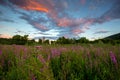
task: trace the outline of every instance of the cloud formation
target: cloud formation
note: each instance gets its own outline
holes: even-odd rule
[[[0,4],[4,4],[5,2],[5,0],[0,0]]]
[[[111,31],[101,30],[94,33],[95,34],[102,34],[110,32]]]
[[[101,16],[100,17],[95,19],[95,23],[102,23],[112,20],[116,19],[120,19],[120,0],[115,0],[115,4],[106,12]]]
[[[32,1],[34,0],[10,0],[12,3],[17,5],[21,8],[27,10],[34,10],[39,11],[48,12],[48,9],[44,6],[41,4],[39,4],[36,0]]]
[[[33,23],[34,26],[37,26],[35,27],[41,30],[48,30],[48,28],[42,25],[37,23]]]
[[[14,8],[17,8],[16,13],[17,11],[20,15],[21,14],[20,18],[23,19],[28,22],[28,24],[33,26],[35,28],[43,32],[48,31],[54,28],[55,29],[59,29],[60,35],[58,36],[71,35],[69,36],[74,35],[72,36],[77,35],[83,33],[87,30],[91,28],[91,25],[97,24],[101,24],[111,20],[118,19],[120,19],[120,0],[114,0],[114,4],[112,4],[111,8],[107,11],[98,17],[94,17],[94,18],[87,15],[85,15],[89,17],[75,17],[79,15],[76,15],[77,12],[82,11],[80,12],[82,15],[83,11],[85,14],[84,10],[81,10],[81,5],[85,5],[84,6],[89,3],[90,4],[90,3],[89,0],[74,0],[74,5],[72,0],[1,0],[0,3],[1,4],[5,3],[7,1],[11,4],[15,6]],[[107,33],[104,31],[98,31],[100,32],[95,32],[98,33]],[[97,1],[95,0],[92,0],[91,4],[95,3]],[[111,0],[106,0],[106,3],[110,1],[113,1]],[[99,4],[100,1],[100,0],[97,0],[98,1],[97,4]],[[86,7],[87,9],[88,7],[88,10],[90,5]],[[74,16],[69,16],[72,14],[74,14]],[[96,7],[96,3],[95,5],[94,7]],[[105,1],[103,0],[101,0],[101,1]],[[72,12],[67,12],[70,11]],[[4,19],[3,21],[5,21]],[[9,19],[8,21],[10,21]],[[1,20],[2,22],[2,19]],[[64,33],[61,33],[62,32]]]
[[[13,23],[14,21],[9,19],[3,18],[0,17],[0,21],[11,22]]]
[[[3,14],[1,10],[0,13],[1,16]]]
[[[84,5],[86,2],[86,0],[80,0],[80,3]]]

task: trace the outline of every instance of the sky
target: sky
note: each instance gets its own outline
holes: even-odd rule
[[[76,38],[85,37],[90,40],[92,40],[102,38],[118,33],[120,33],[120,0],[0,0],[0,37],[5,38],[10,38],[15,35],[29,35],[29,38],[34,39],[38,39],[44,37],[49,39],[53,39],[53,40],[63,36],[67,38]]]

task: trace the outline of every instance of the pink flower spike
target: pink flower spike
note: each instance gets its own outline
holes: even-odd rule
[[[2,50],[0,50],[0,56],[2,54]]]
[[[111,61],[115,64],[117,64],[117,62],[115,54],[111,51],[110,50],[110,55]]]

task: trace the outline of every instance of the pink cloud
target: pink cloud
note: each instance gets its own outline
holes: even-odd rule
[[[66,27],[71,26],[72,22],[73,24],[72,20],[68,19],[64,17],[65,18],[57,19],[58,23],[57,21],[58,24],[57,25],[61,27]]]
[[[65,18],[60,18],[56,21],[59,21],[57,23],[59,24],[56,24],[60,27],[66,27],[70,28],[71,35],[74,34],[72,35],[77,35],[83,33],[87,30],[91,28],[89,27],[94,23],[94,19],[82,19],[84,18],[74,19],[72,17],[72,19],[64,17]]]
[[[94,22],[94,19],[90,19],[86,20],[86,21],[83,26],[83,30],[87,30],[90,29],[90,24],[91,26]]]
[[[0,38],[11,38],[13,37],[7,34],[0,34]]]
[[[72,27],[70,26],[74,27],[75,25],[75,27],[80,25],[81,24],[85,22],[85,20],[81,18],[79,19],[72,19],[64,17],[65,18],[61,18],[57,19],[57,23],[59,23],[57,25],[61,27]]]
[[[43,30],[48,30],[48,28],[47,27],[42,25],[38,23],[33,23],[36,28]]]
[[[76,35],[81,33],[85,33],[84,32],[82,29],[78,29],[76,28],[72,30],[72,33]]]
[[[86,0],[80,0],[80,2],[83,6],[86,2]]]

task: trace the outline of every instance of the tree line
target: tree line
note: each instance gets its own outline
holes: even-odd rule
[[[84,43],[85,44],[89,43],[93,44],[98,43],[111,44],[115,45],[116,44],[120,44],[120,40],[116,39],[117,40],[109,39],[99,39],[92,41],[89,40],[84,37],[82,37],[78,39],[75,38],[71,39],[63,37],[59,37],[57,40],[53,41],[47,40],[49,39],[45,40],[39,39],[37,43],[35,40],[35,39],[30,40],[28,39],[28,35],[20,36],[22,35],[14,35],[13,37],[9,39],[5,38],[0,38],[0,44],[6,44],[10,45],[14,44],[21,45],[29,45],[44,44],[80,44]]]

